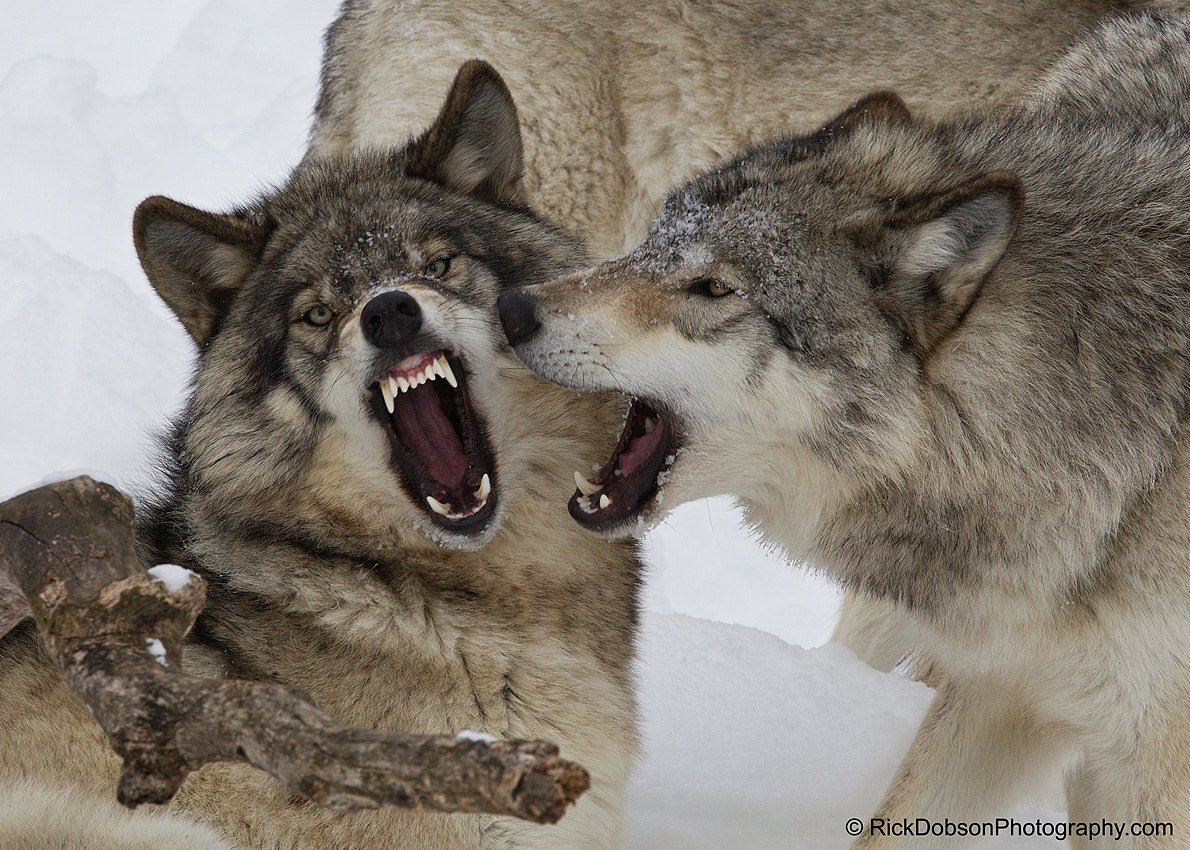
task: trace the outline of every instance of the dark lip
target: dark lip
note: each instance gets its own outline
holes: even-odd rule
[[[615,531],[636,522],[649,507],[655,505],[660,488],[658,477],[671,466],[683,443],[683,430],[680,419],[664,406],[650,399],[634,397],[615,449],[592,483],[600,485],[599,493],[607,492],[612,499],[612,506],[589,513],[580,504],[581,491],[576,490],[568,502],[568,511],[573,519],[588,530],[604,533]],[[615,472],[621,455],[633,439],[643,433],[642,421],[649,415],[659,417],[658,427],[664,427],[663,439],[640,467],[629,475],[627,485],[615,479]]]
[[[390,446],[389,464],[410,499],[435,526],[454,533],[474,536],[483,532],[494,514],[499,501],[499,485],[496,454],[492,447],[486,420],[474,401],[469,387],[470,375],[460,356],[447,346],[435,346],[416,351],[402,351],[399,356],[387,358],[388,367],[376,369],[375,377],[369,384],[371,395],[369,404],[373,414],[384,429]],[[462,403],[463,411],[456,418],[455,428],[462,438],[468,462],[468,471],[463,478],[488,474],[491,488],[485,504],[474,513],[462,518],[454,519],[431,510],[426,500],[426,481],[435,481],[416,454],[407,448],[396,433],[377,383],[405,358],[414,354],[425,354],[440,350],[444,353],[459,384],[459,389],[450,388],[445,379],[439,378],[429,384],[441,384],[447,388],[433,387],[439,393],[447,392]]]

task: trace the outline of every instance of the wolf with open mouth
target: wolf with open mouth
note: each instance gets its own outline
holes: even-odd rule
[[[1190,19],[1145,14],[1108,19],[1084,37],[1014,104],[998,110],[964,112],[938,122],[916,116],[890,91],[867,96],[813,133],[782,138],[746,151],[675,190],[639,247],[588,271],[500,295],[501,318],[518,353],[537,373],[575,389],[617,389],[637,395],[611,460],[592,482],[579,475],[570,511],[581,524],[606,536],[635,532],[683,500],[732,493],[763,537],[893,612],[911,635],[937,694],[881,803],[852,846],[867,849],[968,847],[962,828],[1007,817],[1040,786],[1065,778],[1074,848],[1092,846],[1088,823],[1118,822],[1127,848],[1187,847],[1190,821],[1190,378]],[[926,822],[929,835],[887,826]]]
[[[461,69],[436,123],[403,148],[305,159],[283,187],[230,214],[213,214],[158,196],[142,202],[133,220],[136,246],[149,280],[193,337],[199,352],[192,393],[167,442],[166,479],[155,498],[137,510],[144,560],[182,564],[210,581],[207,607],[195,628],[182,664],[198,674],[279,681],[300,688],[343,724],[435,734],[473,730],[506,738],[548,739],[591,772],[591,788],[557,826],[544,827],[504,818],[381,810],[342,815],[291,799],[272,778],[243,766],[213,765],[189,777],[170,807],[176,830],[158,846],[330,848],[612,848],[618,845],[627,779],[637,747],[632,675],[640,566],[633,545],[597,541],[574,526],[561,505],[573,456],[599,457],[624,403],[615,398],[581,397],[536,378],[516,360],[501,333],[494,305],[500,290],[573,271],[587,260],[580,245],[524,206],[519,121],[509,91],[490,65],[471,61]],[[3,836],[19,836],[22,812],[35,847],[47,798],[79,831],[71,839],[88,848],[145,847],[145,817],[117,810],[113,794],[119,765],[94,722],[67,691],[27,626],[0,642],[0,808],[6,808]],[[216,841],[204,827],[224,830]]]

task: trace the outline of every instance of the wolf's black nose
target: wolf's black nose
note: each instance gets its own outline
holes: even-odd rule
[[[361,313],[360,322],[365,339],[375,346],[382,348],[399,348],[408,343],[421,328],[423,319],[420,307],[415,298],[406,292],[398,290],[394,290],[375,297],[365,305]]]
[[[536,310],[537,300],[523,288],[515,288],[502,293],[497,300],[498,310],[503,327],[510,344],[515,346],[529,339],[540,327]]]

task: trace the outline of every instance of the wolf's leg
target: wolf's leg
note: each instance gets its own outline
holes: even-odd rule
[[[943,683],[879,807],[863,834],[852,844],[853,850],[890,850],[894,848],[951,848],[968,846],[979,839],[959,837],[953,830],[949,836],[897,835],[905,821],[912,828],[921,823],[937,824],[941,831],[947,819],[953,824],[988,821],[1012,815],[1009,807],[1018,799],[1022,788],[1048,775],[1071,745],[1070,735],[1038,723],[1030,707],[1009,687],[961,685],[949,680]]]
[[[1100,829],[1098,843],[1089,836],[1071,836],[1071,850],[1091,849],[1107,842],[1124,850],[1184,850],[1190,847],[1190,727],[1184,717],[1177,721],[1149,723],[1147,729],[1112,748],[1102,747],[1090,751],[1081,765],[1068,779],[1069,821]]]
[[[118,805],[113,792],[110,798],[102,798],[77,789],[27,780],[0,783],[0,846],[8,850],[234,850],[233,845],[222,839],[216,831],[187,817],[151,807],[131,811]]]

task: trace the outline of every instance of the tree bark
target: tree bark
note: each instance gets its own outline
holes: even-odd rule
[[[0,639],[21,622],[31,617],[32,613],[21,590],[4,569],[0,569]]]
[[[187,774],[212,761],[246,762],[270,773],[290,789],[321,805],[342,811],[390,805],[413,809],[509,815],[540,823],[555,823],[589,786],[587,771],[558,757],[557,746],[541,741],[484,742],[448,736],[425,736],[340,727],[298,691],[273,684],[235,680],[208,680],[185,675],[175,666],[182,640],[205,604],[205,583],[196,575],[174,591],[142,569],[135,552],[132,500],[111,486],[81,477],[33,490],[0,505],[0,577],[7,571],[27,601],[51,655],[62,669],[66,682],[89,708],[124,762],[116,796],[126,806],[170,800]],[[12,584],[0,581],[0,630],[22,607],[12,601]]]

